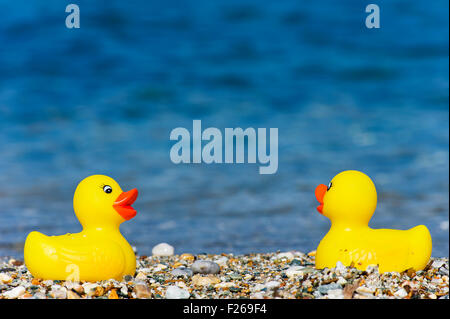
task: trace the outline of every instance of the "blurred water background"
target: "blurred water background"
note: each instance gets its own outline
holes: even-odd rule
[[[123,233],[141,254],[151,254],[151,247],[160,242],[169,242],[177,252],[240,253],[315,249],[330,225],[328,220],[317,213],[314,189],[320,183],[326,183],[341,170],[358,169],[372,177],[379,193],[378,208],[371,222],[371,227],[406,229],[422,223],[433,233],[433,256],[448,256],[449,226],[449,186],[448,1],[375,1],[381,7],[381,29],[368,29],[364,27],[366,1],[252,1],[248,0],[194,1],[76,1],[81,10],[81,28],[70,30],[65,27],[65,6],[70,2],[52,0],[40,1],[2,1],[0,5],[0,243],[0,255],[22,256],[25,237],[32,229],[54,235],[82,230],[72,210],[72,196],[78,182],[88,175],[100,173],[112,176],[126,189],[137,187],[141,194],[134,206],[138,211],[137,217],[121,226]],[[203,127],[279,127],[279,169],[276,175],[258,175],[258,166],[245,164],[175,165],[169,160],[170,130],[180,126],[192,129],[192,119],[201,119]]]

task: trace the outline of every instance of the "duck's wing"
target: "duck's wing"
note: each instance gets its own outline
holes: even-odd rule
[[[98,242],[88,245],[78,245],[74,247],[61,247],[58,253],[58,256],[62,263],[66,265],[66,269],[65,270],[69,277],[73,277],[72,281],[77,281],[77,279],[87,280],[118,279],[123,272],[125,267],[125,258],[120,246],[113,242]]]
[[[91,240],[78,236],[73,235],[53,236],[48,236],[38,233],[35,235],[30,234],[27,239],[28,245],[28,251],[27,266],[34,276],[39,278],[77,281],[81,280],[94,281],[110,279],[120,279],[125,267],[125,258],[120,246],[113,241],[99,240]]]

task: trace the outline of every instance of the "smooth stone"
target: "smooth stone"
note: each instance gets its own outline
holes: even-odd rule
[[[50,291],[50,295],[54,298],[59,299],[66,299],[67,295],[67,289],[63,287],[64,288],[57,289],[53,289]]]
[[[210,261],[201,260],[197,260],[192,264],[191,268],[194,273],[209,274],[216,274],[220,272],[220,267],[217,263]]]
[[[145,280],[147,279],[147,275],[142,272],[139,272],[135,278],[137,280]]]
[[[302,266],[290,266],[285,272],[286,275],[290,278],[292,278],[298,276],[303,276],[303,271],[301,271],[305,268]]]
[[[167,288],[166,293],[166,299],[189,299],[190,295],[189,291],[180,288],[176,286],[171,286]]]
[[[50,286],[53,285],[53,280],[45,280],[41,282],[43,283],[42,284],[46,286]]]
[[[279,259],[285,259],[289,260],[289,261],[294,259],[295,257],[293,253],[291,252],[285,252],[277,254],[276,258]]]
[[[334,299],[342,299],[344,298],[343,291],[342,289],[331,289],[326,293],[328,293],[328,297]]]
[[[0,283],[10,283],[12,281],[12,277],[7,274],[3,273],[0,273]]]
[[[219,258],[215,261],[219,266],[223,266],[223,267],[227,266],[228,258],[224,256],[223,256]]]
[[[253,292],[258,292],[266,288],[267,287],[263,284],[259,283],[254,286],[249,289]]]
[[[280,282],[276,281],[270,281],[265,284],[266,289],[273,290],[279,287],[280,286]]]
[[[174,247],[166,243],[161,243],[153,247],[152,251],[152,255],[155,256],[170,256],[174,255]]]
[[[339,277],[337,283],[341,285],[341,286],[345,286],[343,285],[347,284],[347,280],[342,277]]]
[[[84,290],[85,293],[89,296],[93,296],[95,293],[96,288],[100,286],[99,285],[95,283],[91,283],[87,282],[89,283],[84,283],[82,286]]]
[[[366,269],[366,272],[369,274],[376,273],[374,274],[379,273],[378,266],[379,265],[368,265]]]
[[[25,292],[26,291],[24,287],[23,286],[20,286],[16,287],[11,290],[4,292],[3,295],[4,296],[9,299],[14,299],[19,297],[23,295]]]
[[[319,286],[317,290],[322,294],[328,294],[326,293],[330,290],[338,289],[341,289],[341,285],[336,283],[332,283],[328,284]]]
[[[370,288],[363,286],[361,286],[356,289],[356,291],[357,293],[362,295],[372,297],[375,291],[374,289],[370,289]]]
[[[302,265],[302,261],[298,259],[293,259],[290,263],[290,265],[294,266],[298,266]]]
[[[341,261],[337,261],[335,269],[336,272],[340,272],[341,273],[345,272],[346,268],[344,265]]]
[[[173,269],[171,272],[172,275],[176,277],[184,277],[188,278],[192,276],[193,275],[193,271],[189,268],[185,267],[178,267],[180,268]]]
[[[80,299],[80,297],[76,292],[69,290],[67,292],[67,299]]]
[[[184,253],[181,256],[180,254],[180,259],[186,261],[192,262],[196,259],[195,258],[192,254]]]
[[[394,293],[394,296],[401,298],[403,298],[407,296],[408,294],[408,292],[403,288],[402,288],[398,290]]]
[[[135,289],[136,297],[140,299],[146,299],[151,298],[151,292],[147,285],[141,284],[137,284],[135,287]]]
[[[446,264],[445,261],[441,260],[434,260],[432,263],[431,267],[434,268],[438,268],[438,269],[445,265]]]
[[[47,299],[47,296],[44,294],[46,293],[38,292],[34,294],[32,298],[35,299]]]
[[[207,286],[216,284],[220,283],[220,279],[212,275],[204,276],[198,274],[192,277],[192,282],[194,285],[203,286]]]

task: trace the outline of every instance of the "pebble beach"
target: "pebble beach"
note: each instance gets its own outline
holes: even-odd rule
[[[80,282],[34,279],[22,261],[11,258],[0,259],[0,299],[149,299],[232,299],[239,298],[262,299],[384,299],[449,299],[449,267],[448,258],[432,258],[424,270],[415,272],[411,270],[400,273],[394,272],[379,274],[376,265],[363,271],[337,264],[336,268],[319,270],[315,269],[315,251],[304,253],[296,251],[239,255],[227,254],[216,255],[208,254],[195,255],[187,253],[173,255],[173,248],[164,245],[151,256],[137,256],[137,264],[135,276],[125,276],[122,281],[110,280],[95,282]]]

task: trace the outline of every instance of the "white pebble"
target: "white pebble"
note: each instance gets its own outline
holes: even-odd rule
[[[193,272],[190,268],[182,267],[178,267],[180,268],[173,269],[171,272],[171,274],[175,277],[185,277],[187,278],[192,277],[193,273]]]
[[[376,274],[379,273],[379,269],[378,265],[368,265],[366,269],[366,271],[368,274],[372,274],[372,273]]]
[[[290,266],[285,272],[286,275],[290,278],[292,278],[298,276],[303,276],[303,271],[301,270],[305,267],[301,266]]]
[[[258,292],[253,294],[249,297],[252,299],[263,299],[264,297],[264,295],[262,293]]]
[[[346,269],[346,268],[342,262],[341,261],[337,261],[336,265],[335,270],[341,273],[343,273]]]
[[[125,295],[125,297],[128,293],[128,289],[127,285],[123,283],[123,284],[120,285],[121,289],[120,290],[121,294]]]
[[[398,290],[394,293],[394,296],[401,298],[403,298],[407,296],[408,295],[407,291],[403,288],[402,288]]]
[[[330,289],[332,290],[328,290],[327,294],[330,299],[342,299],[344,298],[343,291],[342,289]]]
[[[343,285],[347,284],[347,280],[342,277],[339,277],[337,283],[341,285],[341,286],[345,286]]]
[[[250,287],[250,289],[252,292],[256,292],[260,291],[265,288],[267,287],[263,284],[257,283],[259,284],[253,285],[255,286]]]
[[[139,272],[135,278],[137,280],[146,280],[147,278],[147,274],[146,276],[143,272]]]
[[[223,267],[227,266],[228,258],[224,256],[223,256],[219,258],[215,261],[219,266],[223,266]]]
[[[278,259],[282,259],[293,260],[295,257],[293,253],[291,252],[285,252],[277,254],[276,258]]]
[[[434,260],[432,264],[432,268],[436,268],[438,269],[443,266],[445,265],[445,261],[441,260]]]
[[[4,292],[3,295],[4,296],[9,299],[14,299],[19,297],[25,293],[25,288],[21,286],[17,286],[19,287],[16,287],[11,290]]]
[[[0,274],[0,283],[10,283],[12,281],[12,277],[7,274],[1,273]]]
[[[166,243],[161,243],[153,247],[152,252],[153,256],[170,256],[174,255],[174,247]]]
[[[280,286],[280,282],[276,281],[270,281],[265,284],[265,285],[267,289],[272,290],[278,288]]]
[[[42,284],[45,286],[49,286],[53,285],[53,280],[45,280],[41,282],[43,283]]]
[[[67,290],[64,286],[63,288],[52,288],[51,292],[50,290],[50,295],[55,298],[58,299],[66,299],[67,295]]]
[[[166,299],[187,299],[191,296],[190,295],[189,291],[180,288],[176,286],[171,286],[167,288],[166,295]]]
[[[82,285],[83,288],[85,293],[89,296],[91,296],[95,294],[95,288],[99,286],[99,285],[95,283],[91,283],[87,282]]]

